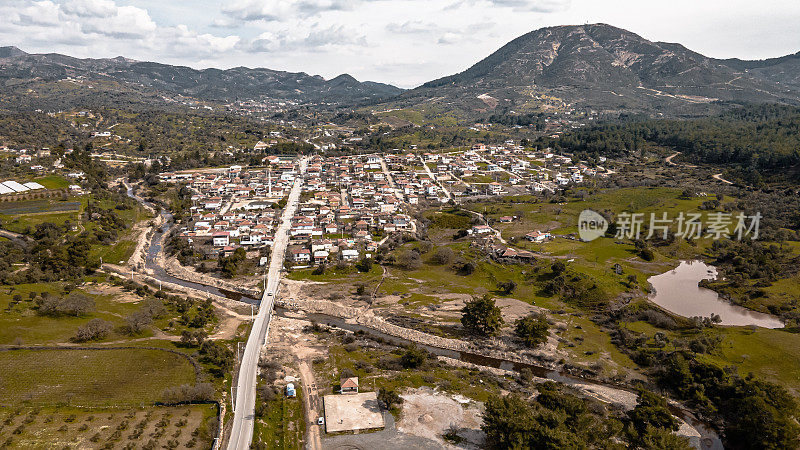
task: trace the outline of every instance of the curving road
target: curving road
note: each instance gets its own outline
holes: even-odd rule
[[[272,314],[275,294],[277,290],[289,237],[288,233],[291,226],[291,220],[296,210],[301,192],[307,161],[304,157],[300,162],[300,171],[301,175],[296,178],[281,218],[281,222],[276,232],[269,268],[265,282],[266,287],[242,357],[236,389],[235,406],[231,432],[227,448],[229,450],[242,450],[249,449],[252,441],[254,429],[255,417],[254,413],[258,365],[261,349],[265,344],[268,334],[270,321]]]

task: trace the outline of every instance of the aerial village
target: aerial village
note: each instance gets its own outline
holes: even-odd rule
[[[568,184],[584,182],[585,177],[605,176],[609,173],[601,167],[591,167],[582,163],[574,164],[570,157],[555,155],[549,151],[531,151],[509,141],[501,146],[476,145],[469,150],[441,153],[375,154],[328,157],[316,155],[309,159],[300,203],[289,230],[290,246],[286,255],[286,266],[300,268],[329,264],[355,263],[363,258],[371,258],[381,244],[393,234],[416,231],[415,211],[434,206],[457,203],[467,199],[504,195],[552,192]],[[160,180],[169,183],[184,183],[193,190],[190,218],[179,235],[208,257],[229,256],[240,246],[249,252],[258,252],[260,267],[268,262],[266,249],[272,246],[279,210],[299,172],[297,160],[291,157],[273,155],[263,158],[263,167],[247,168],[236,165],[224,168],[160,173]],[[469,231],[488,245],[497,245],[498,233],[487,224],[473,226]],[[500,256],[526,259],[529,252],[501,246],[493,250]],[[550,238],[547,232],[532,229],[527,238],[536,243]],[[515,218],[508,216],[500,220],[511,222]],[[261,149],[269,145],[259,141]]]

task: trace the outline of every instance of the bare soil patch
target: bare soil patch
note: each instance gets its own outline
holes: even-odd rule
[[[460,447],[475,448],[480,448],[484,440],[484,434],[480,429],[482,419],[483,405],[460,396],[448,395],[426,387],[410,390],[401,396],[404,400],[402,407],[401,418],[397,425],[399,432],[422,437],[433,440],[445,447],[453,447],[443,439],[443,435],[450,430],[456,430],[459,437],[463,439]]]

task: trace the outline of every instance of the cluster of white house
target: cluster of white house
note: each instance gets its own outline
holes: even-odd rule
[[[507,192],[507,185],[517,185],[526,186],[530,191],[541,192],[547,190],[552,191],[559,186],[563,186],[572,183],[582,183],[585,177],[604,176],[605,169],[592,168],[586,163],[580,162],[574,165],[571,157],[554,154],[550,149],[540,150],[527,149],[508,140],[503,145],[491,146],[476,144],[470,150],[445,153],[425,153],[422,158],[434,174],[436,180],[450,187],[449,189],[455,196],[468,195],[500,195]]]
[[[295,264],[323,264],[333,260],[351,262],[372,254],[378,247],[377,237],[387,236],[395,232],[414,231],[417,227],[408,212],[410,198],[417,200],[416,194],[398,188],[388,171],[383,170],[382,157],[378,155],[325,157],[315,156],[309,162],[304,188],[309,199],[300,205],[289,232],[291,237],[289,256]]]
[[[400,231],[413,231],[417,228],[407,209],[407,196],[400,190],[389,185],[387,172],[383,171],[380,157],[368,156],[330,157],[314,156],[310,158],[305,177],[302,198],[291,224],[288,258],[298,265],[336,261],[355,261],[375,251],[378,245],[376,238]],[[225,169],[161,173],[160,178],[166,182],[183,183],[193,190],[190,219],[180,234],[192,243],[204,247],[207,254],[230,253],[239,247],[256,248],[273,245],[276,226],[276,212],[281,200],[287,196],[298,173],[296,160],[280,157],[268,157],[268,168],[250,169],[234,166]]]
[[[208,253],[226,253],[234,251],[238,247],[257,248],[272,245],[274,238],[276,210],[274,205],[288,193],[294,180],[299,174],[294,161],[290,158],[273,157],[268,168],[246,170],[240,166],[232,166],[223,170],[204,171],[168,172],[160,174],[161,180],[165,182],[183,183],[193,191],[189,222],[180,234],[194,244],[208,244]]]

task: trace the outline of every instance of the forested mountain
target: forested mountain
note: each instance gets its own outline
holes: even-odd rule
[[[80,59],[58,54],[28,54],[15,47],[1,47],[0,52],[0,87],[18,86],[27,82],[50,82],[72,78],[84,78],[89,80],[110,82],[131,88],[139,88],[173,94],[179,94],[202,100],[219,101],[247,100],[252,99],[292,100],[302,103],[308,102],[343,103],[348,104],[385,99],[399,94],[403,90],[390,85],[372,82],[360,82],[351,76],[344,74],[330,80],[304,73],[294,73],[261,68],[254,69],[239,67],[226,70],[212,69],[196,70],[188,67],[137,61],[120,57],[109,59]]]
[[[800,180],[800,109],[796,107],[776,105],[756,105],[727,111],[717,116],[688,120],[653,120],[607,123],[572,131],[556,139],[545,137],[537,142],[541,146],[577,153],[582,156],[618,156],[628,153],[635,153],[653,144],[683,152],[683,157],[695,162],[716,164],[720,167],[733,169],[732,177],[749,185],[760,185],[765,177],[790,181],[794,184]]]
[[[486,112],[515,110],[521,112],[538,108],[551,97],[561,99],[569,106],[618,111],[662,112],[669,115],[704,114],[715,111],[717,102],[764,102],[797,104],[800,100],[800,57],[796,55],[761,61],[721,60],[706,57],[677,44],[649,41],[631,32],[605,24],[549,27],[533,31],[514,40],[463,72],[429,82],[400,96],[409,104],[435,98],[441,104],[468,110]]]
[[[346,73],[327,81],[319,76],[260,68],[202,69],[131,60],[121,57],[110,59],[80,59],[58,54],[28,54],[15,47],[0,47],[0,102],[25,106],[46,105],[56,107],[103,102],[106,107],[114,99],[146,104],[160,99],[163,94],[181,95],[200,100],[223,102],[235,100],[289,100],[297,102],[349,106],[388,102],[400,107],[431,103],[445,109],[481,114],[522,114],[544,110],[555,111],[587,110],[684,116],[714,115],[730,103],[773,103],[800,104],[800,53],[758,61],[713,59],[687,49],[679,44],[649,41],[631,32],[605,24],[542,28],[520,36],[463,72],[428,82],[410,91],[375,82],[360,82]],[[59,80],[79,79],[74,87],[55,86]],[[87,79],[94,91],[78,88]]]

